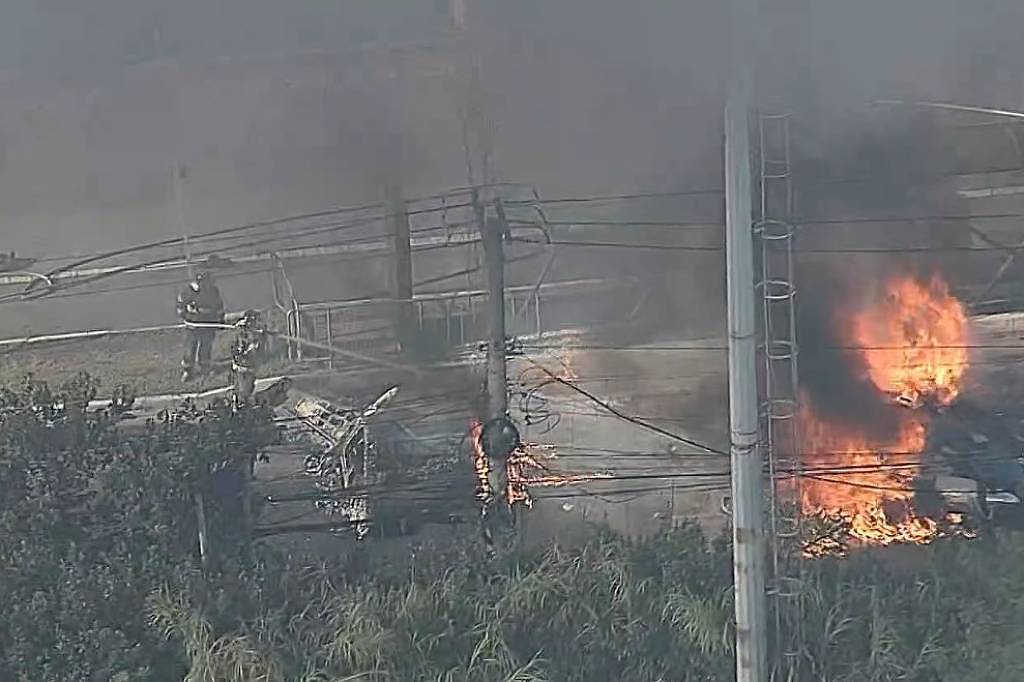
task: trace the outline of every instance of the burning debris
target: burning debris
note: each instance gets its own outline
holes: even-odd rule
[[[803,439],[803,462],[806,474],[800,482],[802,508],[806,515],[831,517],[847,523],[849,536],[868,544],[919,543],[931,541],[938,529],[932,520],[915,516],[912,506],[914,495],[912,483],[918,472],[919,457],[925,446],[925,426],[913,416],[905,420],[894,438],[879,438],[844,425],[823,421],[812,412],[810,407],[803,407],[800,414]]]
[[[927,281],[899,275],[886,282],[884,299],[871,301],[851,311],[837,311],[830,321],[838,338],[850,339],[848,351],[854,355],[844,365],[857,371],[852,380],[871,387],[877,403],[869,413],[883,419],[846,419],[833,408],[827,414],[817,409],[812,391],[803,391],[800,414],[802,475],[800,482],[800,503],[804,514],[821,520],[804,549],[808,557],[845,552],[847,541],[836,537],[841,530],[853,544],[890,545],[900,543],[928,544],[941,533],[941,522],[919,514],[914,505],[914,482],[921,474],[929,425],[934,412],[926,407],[946,408],[957,398],[968,363],[967,353],[968,323],[965,308],[950,292],[944,280],[936,276]]]
[[[483,423],[478,419],[474,419],[471,424],[470,431],[470,439],[472,450],[473,463],[477,478],[477,488],[476,495],[478,499],[485,503],[494,497],[490,481],[491,475],[491,468],[483,446]]]
[[[506,461],[506,498],[510,506],[521,504],[528,508],[532,507],[533,500],[530,494],[530,487],[561,487],[589,481],[611,478],[609,473],[567,474],[553,471],[541,462],[541,458],[554,459],[554,455],[550,453],[551,446],[519,443],[513,450]],[[477,476],[477,498],[487,505],[494,497],[495,478],[484,445],[484,424],[475,418],[471,424],[470,435],[474,468]],[[540,452],[546,453],[543,457]]]

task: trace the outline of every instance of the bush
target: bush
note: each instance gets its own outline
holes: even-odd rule
[[[694,524],[636,543],[602,530],[576,549],[510,553],[489,561],[475,544],[423,549],[406,566],[377,559],[368,544],[347,567],[248,549],[237,508],[239,472],[275,432],[269,414],[261,409],[233,410],[222,402],[202,410],[187,405],[129,433],[109,413],[86,410],[97,386],[85,376],[55,388],[30,379],[0,391],[0,596],[6,608],[0,634],[0,679],[13,681],[228,682],[323,680],[635,682],[728,680],[733,676],[732,568],[727,540],[709,541]],[[795,680],[843,682],[985,682],[1024,675],[1024,657],[1017,643],[1024,634],[1024,545],[1017,536],[996,534],[976,542],[951,537],[913,550],[853,551],[850,558],[805,562],[802,608],[782,613],[783,638],[799,630],[803,647]],[[210,534],[218,552],[205,572],[198,568],[193,498],[198,491],[209,497]]]
[[[86,408],[98,391],[94,382],[84,375],[55,388],[29,378],[17,386],[0,389],[0,598],[6,607],[0,635],[0,680],[92,680],[181,679],[182,658],[145,623],[146,599],[165,582],[187,589],[199,579],[195,558],[196,530],[193,495],[216,485],[221,477],[212,473],[220,464],[247,459],[269,432],[252,426],[270,422],[256,410],[233,412],[225,404],[201,411],[188,407],[166,414],[133,434],[122,433],[110,411],[92,412]],[[211,523],[232,541],[222,559],[226,562],[238,554],[241,533],[237,523],[213,514]]]

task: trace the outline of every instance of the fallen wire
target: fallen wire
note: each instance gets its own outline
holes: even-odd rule
[[[728,457],[727,453],[694,440],[685,437],[626,414],[589,392],[573,383],[553,373],[547,368],[525,355],[525,359],[546,374],[551,379],[550,383],[556,383],[564,386],[580,394],[622,420],[632,423],[658,434],[706,452]]]

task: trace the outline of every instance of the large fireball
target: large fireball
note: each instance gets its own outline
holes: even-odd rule
[[[851,344],[862,350],[872,383],[881,391],[893,395],[912,405],[918,405],[922,399],[930,399],[943,405],[951,403],[958,394],[967,362],[968,318],[963,304],[951,295],[945,281],[937,276],[925,283],[909,278],[898,278],[888,282],[886,299],[859,311],[852,317]]]
[[[801,483],[801,504],[805,514],[841,518],[849,523],[851,537],[865,544],[928,543],[939,531],[935,521],[914,514],[912,481],[918,474],[927,436],[928,412],[920,409],[925,403],[949,405],[958,395],[967,365],[968,318],[962,303],[951,295],[945,281],[938,277],[923,282],[909,277],[897,277],[887,281],[884,296],[832,321],[841,328],[841,337],[850,340],[848,352],[860,354],[867,375],[862,378],[878,389],[880,401],[892,401],[898,420],[898,430],[888,433],[819,416],[805,393],[800,413],[802,462],[806,471]],[[809,554],[817,553],[815,546],[805,548]]]

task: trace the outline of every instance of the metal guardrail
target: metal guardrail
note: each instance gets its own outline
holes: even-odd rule
[[[378,353],[400,351],[391,323],[395,304],[401,303],[392,298],[369,298],[363,299],[298,304],[298,315],[306,320],[302,334],[312,334],[312,339],[336,346],[372,349]],[[568,328],[579,328],[579,322],[559,315],[557,321],[543,312],[558,299],[566,296],[591,295],[636,289],[637,297],[642,298],[638,277],[608,279],[604,278],[551,282],[511,287],[506,290],[507,330],[510,335],[538,337]],[[417,328],[421,334],[431,335],[447,348],[452,349],[476,343],[486,338],[487,330],[486,290],[475,289],[416,295],[412,299]],[[329,354],[313,356],[306,355],[304,360],[334,364]]]
[[[347,221],[373,232],[365,238],[333,244],[319,242],[331,227],[292,241],[289,249],[245,254],[225,254],[220,259],[225,266],[256,261],[269,262],[272,303],[267,307],[280,314],[287,337],[287,357],[294,362],[323,362],[332,369],[342,349],[364,349],[373,356],[401,351],[395,328],[395,305],[412,305],[412,318],[421,338],[430,337],[431,343],[455,350],[486,338],[485,289],[468,289],[412,296],[411,301],[377,298],[302,303],[288,272],[296,260],[345,254],[361,255],[394,249],[387,231],[387,206],[376,204],[343,210]],[[529,185],[503,183],[478,187],[458,187],[436,195],[408,200],[405,204],[411,222],[413,251],[479,242],[472,199],[475,192],[484,199],[501,197],[509,222],[521,229],[535,229],[549,236],[548,225],[537,191]],[[587,298],[582,307],[594,304],[610,309],[604,301],[610,290],[636,286],[637,280],[630,278],[546,282],[553,252],[546,246],[533,255],[548,255],[535,284],[508,288],[507,293],[508,328],[510,335],[535,337],[590,322],[587,315],[551,314],[545,311],[562,295],[599,294],[602,298]],[[125,330],[89,330],[0,341],[0,346],[16,347],[52,340],[66,340],[163,331],[181,327],[177,324]],[[174,257],[129,271],[146,272],[188,267],[187,261]],[[130,272],[121,267],[60,271],[59,278],[97,275],[106,272]],[[299,341],[339,348],[338,354],[313,350]],[[0,284],[22,283],[21,279],[8,281],[0,277]],[[382,232],[373,227],[378,222],[384,223]],[[569,314],[578,309],[570,305]],[[635,298],[642,303],[643,293]]]
[[[273,300],[276,308],[284,317],[286,324],[286,333],[290,336],[301,337],[299,306],[293,286],[288,276],[282,258],[274,252],[271,256],[272,262],[271,275]],[[302,345],[287,343],[287,355],[289,360],[302,360]]]
[[[399,353],[402,349],[394,325],[400,315],[397,306],[411,304],[412,319],[418,328],[420,338],[430,337],[447,347],[460,346],[483,337],[484,318],[479,301],[487,296],[484,291],[463,291],[413,296],[411,301],[386,298],[302,303],[288,283],[284,259],[278,258],[275,264],[275,305],[284,313],[290,335],[330,345],[370,351]],[[411,246],[413,251],[459,245],[470,245],[480,242],[474,200],[502,199],[512,220],[528,229],[532,226],[547,234],[547,224],[537,191],[530,185],[514,183],[497,183],[478,187],[456,187],[436,195],[411,199],[404,202],[412,233]],[[526,330],[536,334],[541,328],[539,287],[548,274],[548,262],[534,286],[510,289],[508,306],[514,324],[521,327],[520,321],[530,317],[534,325]],[[389,207],[384,206],[382,214],[370,218],[384,221],[382,237],[373,241],[374,248],[387,250],[393,248],[387,225]],[[308,347],[305,354],[297,349],[289,353],[289,359],[326,362],[332,368],[336,359],[329,352],[311,358]]]

